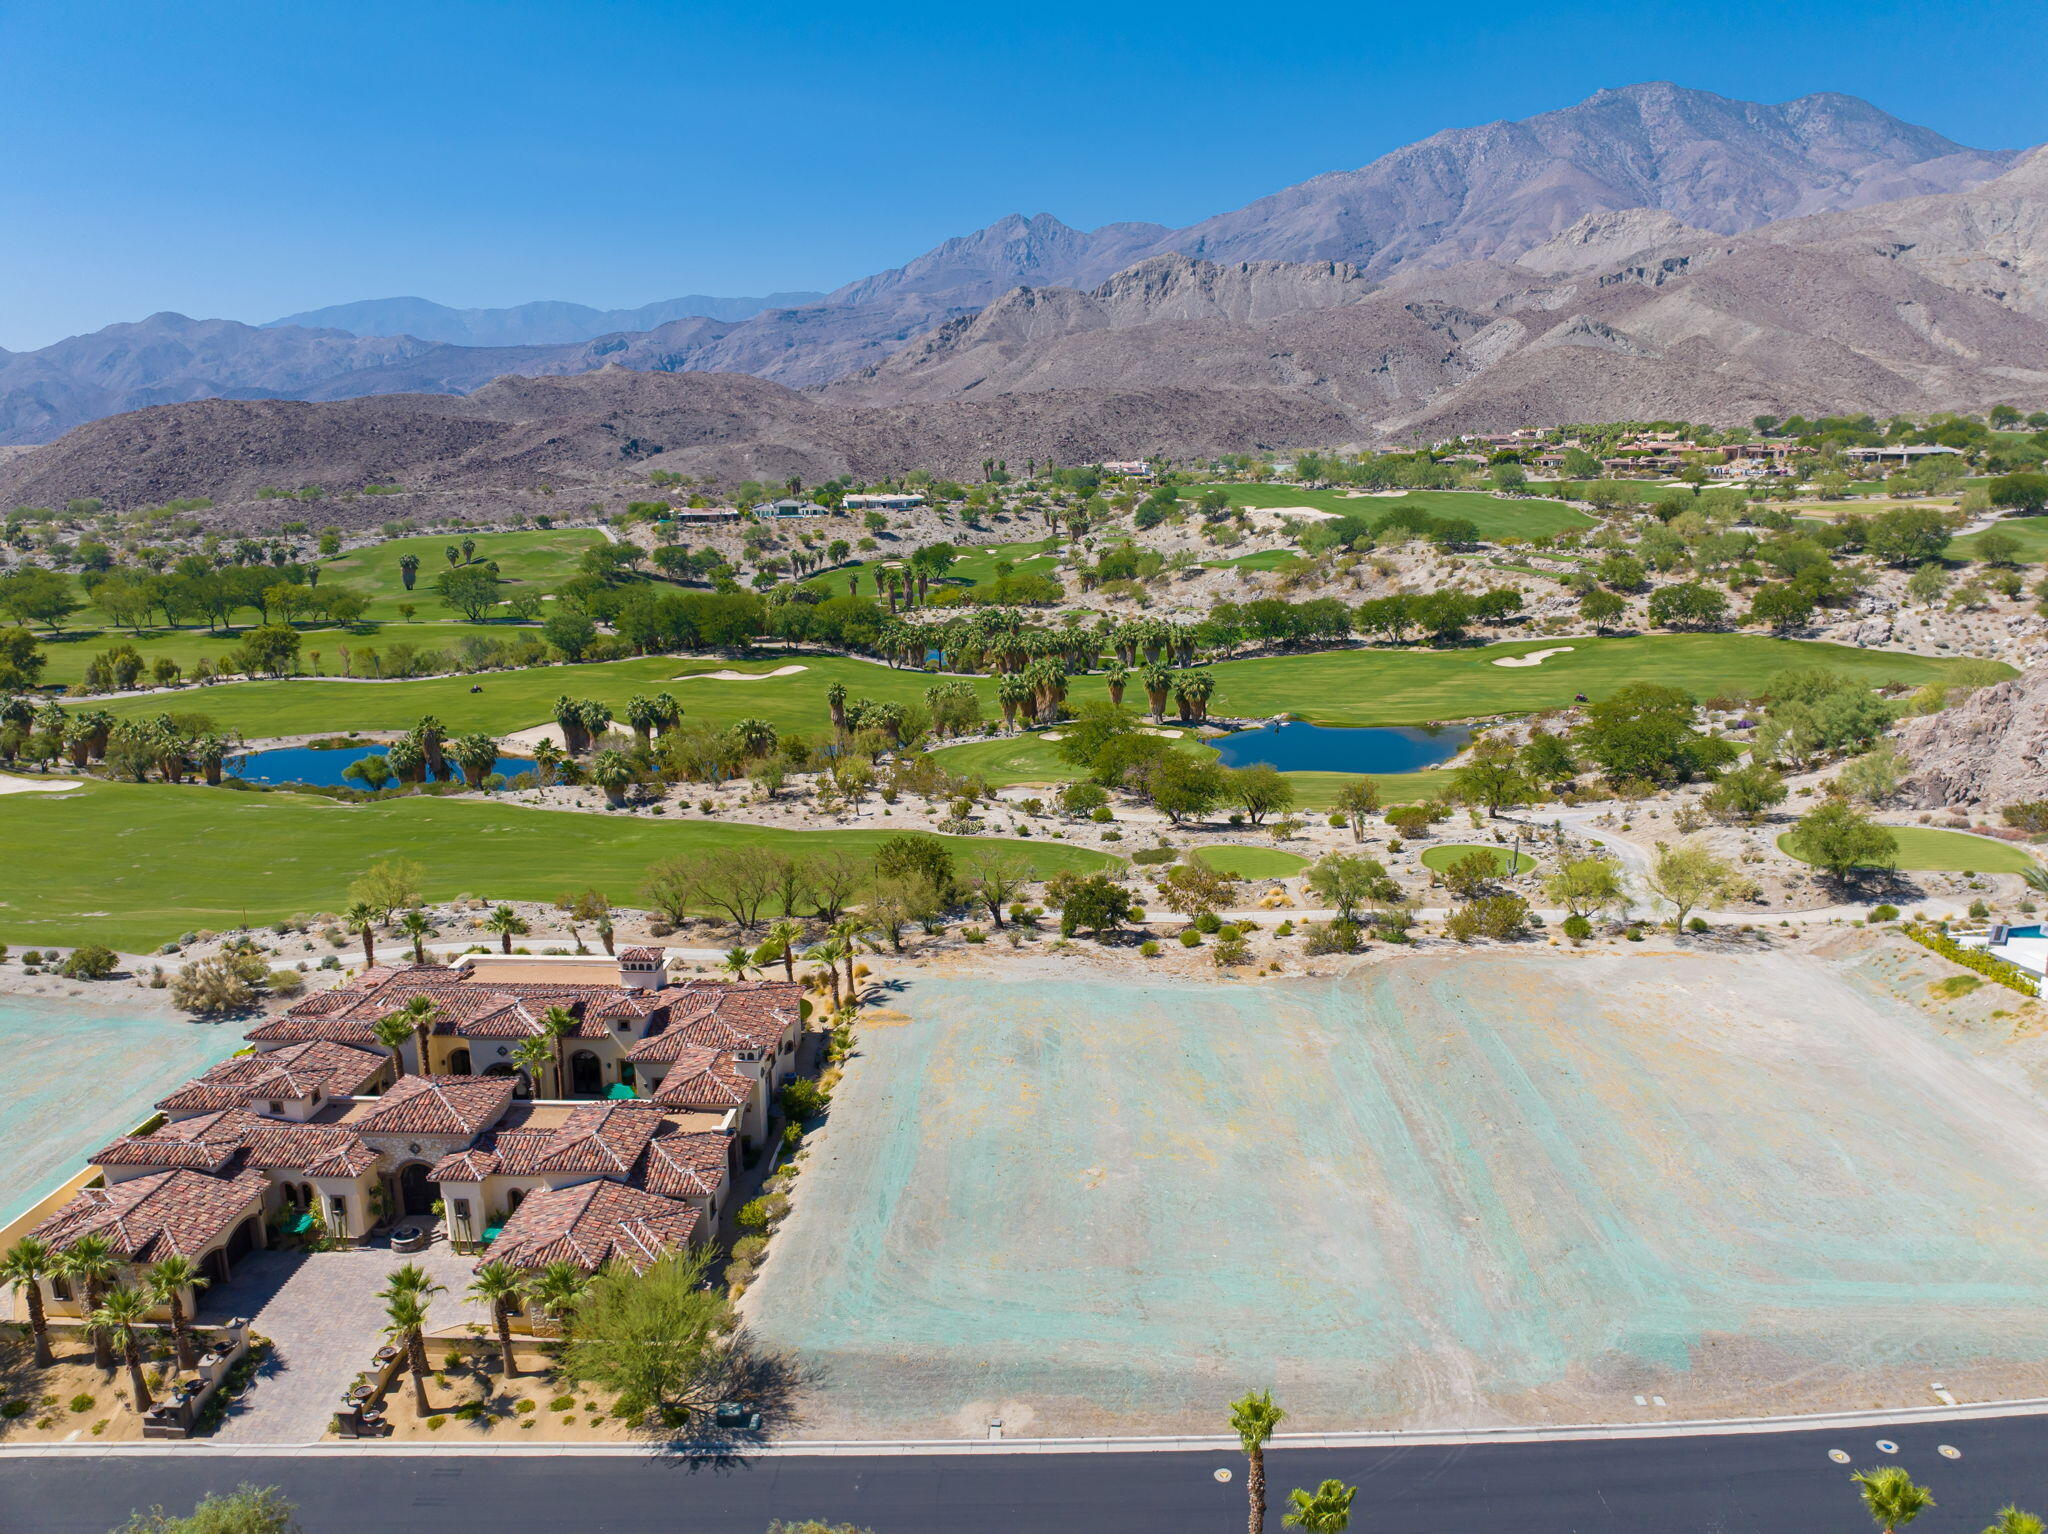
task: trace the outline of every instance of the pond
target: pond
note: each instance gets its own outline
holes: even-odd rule
[[[1457,754],[1469,742],[1472,732],[1463,726],[1347,728],[1333,728],[1292,721],[1222,736],[1212,741],[1224,765],[1235,767],[1264,762],[1284,771],[1319,771],[1361,773],[1404,773],[1431,767]]]
[[[246,781],[274,784],[299,783],[326,786],[362,787],[354,780],[344,778],[344,772],[351,764],[368,757],[384,757],[388,747],[375,746],[321,749],[306,747],[275,748],[247,754],[234,760],[230,770]],[[495,764],[494,771],[508,778],[535,769],[536,763],[528,758],[501,756]],[[449,767],[450,778],[459,777],[451,761]]]

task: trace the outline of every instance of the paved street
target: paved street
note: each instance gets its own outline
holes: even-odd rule
[[[148,1457],[0,1454],[0,1534],[103,1534],[153,1502],[186,1509],[206,1490],[248,1481],[279,1485],[298,1502],[305,1534],[445,1534],[466,1528],[563,1534],[756,1534],[776,1518],[849,1520],[883,1534],[1234,1534],[1245,1527],[1241,1457],[1233,1452],[769,1458],[727,1463],[636,1458],[345,1451],[271,1458],[230,1457],[198,1451]],[[1847,1477],[1852,1468],[1897,1461],[1932,1488],[1939,1504],[1914,1523],[1913,1534],[1976,1534],[2006,1501],[2048,1507],[2048,1418],[2026,1417],[1910,1426],[1511,1444],[1279,1451],[1270,1456],[1271,1534],[1278,1534],[1286,1489],[1332,1475],[1362,1486],[1352,1525],[1363,1534],[1764,1534],[1849,1534],[1870,1529]],[[1896,1461],[1876,1447],[1877,1438],[1897,1440]]]
[[[472,1263],[438,1242],[419,1255],[397,1254],[381,1239],[374,1245],[343,1251],[308,1254],[267,1251],[251,1253],[238,1264],[232,1284],[202,1296],[201,1319],[215,1322],[236,1315],[252,1316],[257,1332],[275,1342],[274,1355],[259,1369],[254,1388],[230,1408],[217,1438],[232,1444],[302,1444],[322,1437],[348,1380],[367,1366],[382,1341],[383,1304],[375,1295],[391,1272],[409,1260],[421,1263],[449,1292],[434,1297],[429,1318],[434,1331],[486,1318],[484,1311],[461,1298],[472,1272]]]

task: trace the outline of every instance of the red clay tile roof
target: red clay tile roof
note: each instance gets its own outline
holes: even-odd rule
[[[367,1051],[325,1039],[312,1040],[271,1051],[224,1061],[155,1104],[160,1110],[187,1109],[213,1110],[238,1107],[257,1101],[305,1100],[318,1092],[328,1097],[354,1095],[372,1082],[389,1064],[389,1055],[381,1051]]]
[[[406,1074],[385,1092],[379,1104],[353,1123],[360,1133],[477,1136],[495,1124],[513,1101],[514,1077],[450,1076],[421,1077]]]
[[[219,1171],[244,1144],[248,1132],[271,1122],[239,1108],[204,1113],[163,1125],[149,1135],[121,1137],[87,1158],[89,1164],[104,1166],[128,1165]]]
[[[682,1048],[651,1099],[657,1106],[707,1110],[715,1110],[741,1106],[748,1102],[755,1090],[755,1080],[735,1066],[730,1053],[699,1046]]]
[[[675,1061],[689,1048],[772,1053],[802,1013],[799,987],[789,982],[709,982],[692,980],[655,994],[670,998],[665,1018],[652,1019],[648,1034],[628,1050],[628,1058],[640,1062]]]
[[[622,961],[641,963],[663,963],[665,958],[665,952],[662,948],[641,946],[625,949],[618,954],[618,958]]]
[[[310,1176],[354,1177],[377,1166],[382,1154],[369,1148],[353,1130],[339,1125],[300,1125],[271,1122],[249,1133],[246,1142],[246,1164],[262,1169],[295,1171]]]
[[[108,1236],[120,1258],[135,1262],[153,1262],[174,1254],[196,1259],[227,1236],[253,1200],[259,1203],[268,1182],[260,1172],[246,1170],[225,1178],[180,1168],[135,1178],[106,1187],[85,1190],[32,1232],[61,1251],[90,1233]]]
[[[722,1131],[677,1132],[654,1139],[646,1149],[642,1181],[647,1191],[674,1198],[700,1197],[718,1198],[730,1173],[732,1136]]]
[[[520,1203],[489,1250],[490,1257],[520,1268],[535,1269],[564,1260],[589,1273],[617,1259],[643,1270],[664,1253],[685,1247],[700,1219],[690,1206],[602,1178],[565,1188],[537,1190]]]
[[[523,1176],[586,1172],[627,1179],[635,1172],[645,1148],[663,1126],[660,1109],[641,1101],[586,1103],[573,1109],[556,1129],[512,1128],[485,1137],[474,1147],[445,1156],[429,1173],[430,1180],[474,1182],[494,1173]]]

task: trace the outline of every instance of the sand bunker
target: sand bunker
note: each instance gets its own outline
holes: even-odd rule
[[[23,793],[59,793],[75,789],[79,784],[74,780],[39,781],[9,776],[0,776],[0,795]]]
[[[1497,666],[1521,668],[1538,666],[1549,657],[1572,652],[1575,647],[1563,646],[1536,651],[1519,656],[1498,658],[1491,663]]]
[[[1253,522],[1266,521],[1279,521],[1288,519],[1335,520],[1341,514],[1317,508],[1305,506],[1285,506],[1254,508],[1249,509],[1248,515]]]
[[[801,664],[791,664],[763,673],[750,673],[727,669],[717,671],[685,674],[673,679],[677,681],[699,679],[730,681],[771,679],[805,672],[809,668]]]
[[[530,756],[539,745],[545,742],[561,749],[567,749],[562,727],[554,722],[514,732],[500,738],[501,750],[507,754]]]

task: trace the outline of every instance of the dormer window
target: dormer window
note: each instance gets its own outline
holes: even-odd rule
[[[273,1116],[281,1115],[282,1111],[282,1104],[278,1101],[271,1101],[268,1105],[268,1113]]]

